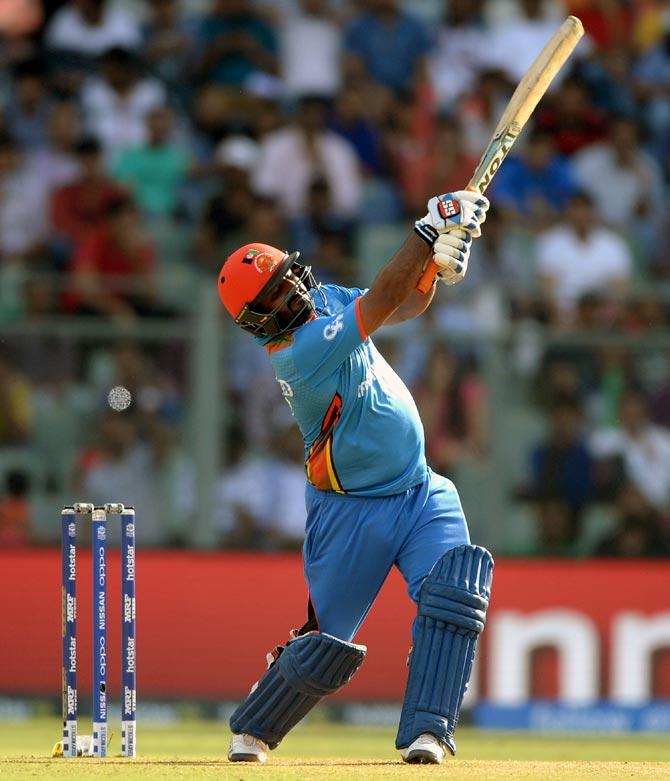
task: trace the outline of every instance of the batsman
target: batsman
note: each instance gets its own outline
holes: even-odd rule
[[[367,290],[318,284],[310,267],[300,263],[299,252],[286,252],[261,243],[247,244],[228,256],[218,277],[219,298],[236,323],[265,346],[279,384],[304,437],[307,520],[303,550],[304,572],[309,594],[307,623],[267,657],[270,666],[229,720],[233,734],[228,757],[231,761],[261,762],[321,698],[343,687],[363,664],[367,648],[353,641],[393,565],[400,570],[417,611],[413,624],[407,683],[396,741],[404,762],[438,764],[456,751],[454,735],[479,636],[484,628],[492,581],[493,560],[488,550],[472,544],[457,491],[452,481],[433,472],[426,464],[423,427],[411,394],[373,344],[372,336],[380,327],[418,317],[432,303],[436,282],[424,295],[415,288],[430,259],[438,268],[437,280],[452,286],[465,277],[472,239],[479,237],[489,203],[483,195],[465,190],[431,197],[427,212]]]

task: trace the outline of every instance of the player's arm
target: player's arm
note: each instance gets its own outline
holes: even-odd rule
[[[415,288],[421,273],[431,253],[431,248],[417,235],[412,233],[379,273],[368,291],[360,300],[360,315],[365,333],[371,334],[387,321],[405,301]],[[433,288],[429,293],[432,299]]]
[[[409,295],[397,309],[385,320],[385,325],[397,324],[414,318],[422,314],[428,307],[433,299],[436,288],[434,283],[427,293],[423,294],[415,289]]]

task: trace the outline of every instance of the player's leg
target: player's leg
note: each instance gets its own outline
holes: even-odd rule
[[[401,503],[386,499],[370,500],[313,492],[308,501],[307,533],[304,548],[305,575],[315,613],[296,637],[274,651],[270,667],[247,698],[236,710],[229,721],[233,735],[229,757],[232,761],[265,761],[267,750],[276,747],[287,733],[325,695],[334,692],[348,681],[362,663],[366,648],[349,642],[364,619],[394,561],[398,547],[389,532],[394,525],[382,522],[392,520],[394,509],[397,518]]]
[[[267,749],[275,749],[284,737],[317,703],[323,696],[333,693],[346,684],[364,661],[366,647],[345,642],[322,632],[310,632],[288,642],[279,655],[245,700],[231,716],[230,725],[234,735],[229,756],[232,761],[263,761]]]
[[[464,516],[457,493],[451,482],[433,474],[423,505],[414,507],[414,515],[408,519],[412,529],[398,557],[397,563],[408,583],[408,590],[418,609],[413,628],[413,646],[410,657],[408,679],[396,743],[397,748],[403,749],[403,758],[410,762],[440,762],[444,754],[443,746],[455,754],[454,732],[472,667],[477,640],[484,626],[491,586],[493,563],[491,555],[483,548],[471,545]]]
[[[359,629],[393,565],[405,534],[403,521],[403,495],[376,498],[343,496],[308,490],[308,507],[307,532],[303,550],[305,577],[320,630],[349,641]]]

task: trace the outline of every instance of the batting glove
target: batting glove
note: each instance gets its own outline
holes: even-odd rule
[[[433,260],[440,268],[437,278],[448,285],[453,285],[461,281],[467,272],[468,262],[472,240],[472,234],[464,229],[456,229],[438,236],[433,247]]]
[[[481,225],[485,220],[490,203],[486,197],[476,192],[462,190],[433,197],[428,202],[428,213],[415,223],[415,231],[431,248],[439,235],[455,228],[467,230],[474,238],[481,235]]]

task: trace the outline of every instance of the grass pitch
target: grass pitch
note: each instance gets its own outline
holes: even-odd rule
[[[228,741],[228,730],[214,722],[191,722],[167,726],[138,724],[138,758],[129,761],[116,756],[120,746],[118,730],[112,740],[108,759],[50,759],[50,751],[60,732],[60,723],[53,718],[19,722],[0,722],[0,780],[40,779],[151,781],[155,779],[189,779],[303,781],[370,779],[447,779],[451,781],[487,781],[491,779],[553,781],[577,781],[599,779],[670,779],[670,740],[666,737],[543,737],[524,734],[482,732],[471,729],[458,730],[458,758],[447,761],[441,766],[409,766],[401,763],[393,746],[394,729],[317,724],[297,728],[263,766],[228,763],[225,758]]]

